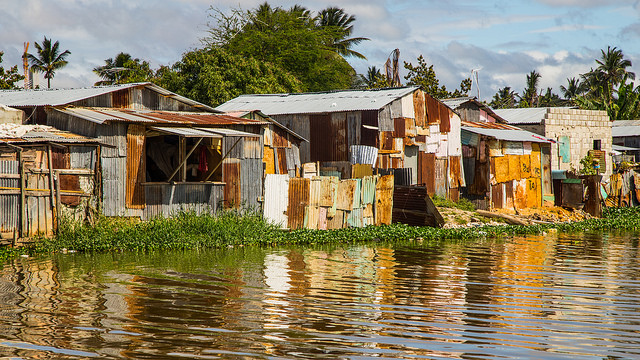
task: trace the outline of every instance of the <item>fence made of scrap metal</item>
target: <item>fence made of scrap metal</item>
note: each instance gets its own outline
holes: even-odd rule
[[[393,175],[376,176],[366,176],[360,179],[350,179],[340,180],[335,176],[314,176],[310,178],[290,178],[286,175],[267,174],[265,181],[264,216],[270,221],[279,225],[283,228],[294,229],[304,228],[325,230],[349,227],[361,227],[369,225],[391,224],[394,181]]]

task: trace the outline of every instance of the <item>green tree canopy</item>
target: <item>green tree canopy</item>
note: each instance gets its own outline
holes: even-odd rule
[[[297,5],[289,9],[271,6],[265,2],[256,9],[245,11],[233,8],[229,14],[212,7],[210,14],[214,23],[209,25],[208,36],[201,41],[209,48],[216,47],[231,53],[277,65],[301,81],[303,91],[320,91],[349,88],[356,73],[343,56],[358,56],[351,48],[365,38],[351,38],[354,17],[347,14],[340,9],[327,10],[323,21],[302,6]]]
[[[24,79],[23,75],[19,74],[17,65],[16,65],[7,70],[4,67],[0,66],[0,89],[18,89],[18,86],[15,85],[15,83]],[[0,51],[0,65],[2,62],[2,58],[4,53]]]
[[[467,96],[471,88],[472,82],[470,78],[465,79],[460,83],[460,88],[450,92],[447,90],[445,85],[440,86],[434,69],[434,65],[428,65],[422,54],[417,59],[419,64],[415,67],[412,63],[404,62],[404,66],[409,72],[404,78],[408,80],[407,85],[417,85],[422,87],[424,91],[439,99]]]
[[[131,54],[120,52],[113,58],[109,58],[105,60],[105,65],[96,67],[92,70],[103,79],[93,84],[97,86],[119,84],[149,81],[154,81],[156,77],[155,71],[150,67],[150,63],[136,58],[132,58]]]
[[[51,79],[55,76],[55,71],[64,67],[69,63],[65,59],[72,53],[68,50],[61,51],[59,41],[52,43],[52,39],[48,39],[45,37],[41,44],[35,43],[36,51],[37,49],[36,55],[28,54],[28,59],[33,70],[37,72],[43,72],[44,76],[47,81],[48,88],[50,88]]]
[[[497,109],[512,108],[516,106],[517,100],[518,95],[508,86],[500,89],[494,94],[493,98],[489,105],[493,108]]]
[[[285,71],[269,63],[262,62],[252,58],[230,53],[219,48],[213,48],[192,51],[185,53],[180,61],[174,64],[171,68],[165,67],[158,70],[158,84],[172,91],[208,105],[215,106],[243,94],[298,92],[302,90],[302,84],[293,76]]]

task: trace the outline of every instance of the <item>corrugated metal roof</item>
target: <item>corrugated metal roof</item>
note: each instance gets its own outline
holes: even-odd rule
[[[98,139],[86,137],[66,131],[59,130],[52,127],[40,125],[27,125],[5,124],[0,124],[0,143],[20,144],[48,142],[65,143],[99,143]]]
[[[629,147],[620,145],[617,145],[613,144],[612,147],[613,150],[620,151],[631,151],[640,150],[640,148]]]
[[[510,124],[538,124],[543,122],[548,111],[548,108],[519,108],[515,109],[498,109],[494,110],[495,113],[506,121]]]
[[[0,91],[0,103],[11,107],[40,106],[61,106],[85,99],[102,95],[124,89],[135,87],[146,87],[163,95],[174,98],[179,101],[194,106],[205,109],[212,112],[217,112],[214,108],[196,101],[187,98],[174,93],[149,82],[83,88],[61,89],[45,89],[23,90],[6,90]]]
[[[474,97],[461,97],[457,98],[452,98],[440,100],[451,109],[456,110],[460,106],[468,102],[472,102],[477,106],[496,118],[499,122],[508,122],[503,118],[498,114],[497,114],[495,110],[486,104],[480,102]]]
[[[393,101],[413,92],[420,87],[414,86],[397,88],[364,90],[350,90],[314,93],[270,94],[242,95],[219,106],[215,109],[226,112],[245,110],[259,110],[265,114],[270,115],[313,113],[323,113],[364,110],[378,110]]]
[[[185,137],[203,137],[218,138],[222,138],[222,136],[216,133],[211,132],[189,127],[151,127],[151,129],[159,131],[166,133],[177,135]]]
[[[640,136],[640,120],[617,120],[612,122],[612,137],[623,137],[636,136]]]
[[[150,111],[123,109],[91,108],[66,107],[68,108],[54,108],[54,110],[100,124],[106,121],[146,123],[157,124],[181,124],[204,125],[264,125],[269,123],[263,121],[240,118],[217,113],[187,112],[159,111]]]
[[[254,110],[248,111],[241,110],[239,111],[226,112],[223,114],[231,116],[244,118],[254,113],[260,116],[274,125],[282,129],[293,136],[304,142],[308,142],[308,140],[285,126],[279,123],[265,114],[258,110]]]
[[[462,122],[462,130],[481,135],[492,137],[499,140],[522,142],[553,143],[554,141],[540,135],[505,124],[486,123],[468,122]]]

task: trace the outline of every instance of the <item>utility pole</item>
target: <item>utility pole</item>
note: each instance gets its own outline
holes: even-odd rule
[[[28,58],[28,54],[29,42],[25,42],[24,45],[23,61],[24,79],[24,86],[25,90],[30,88],[29,71]]]

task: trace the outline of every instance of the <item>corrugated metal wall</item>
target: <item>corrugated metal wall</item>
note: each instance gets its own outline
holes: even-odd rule
[[[289,181],[289,176],[286,174],[267,174],[265,180],[265,194],[263,207],[264,209],[264,216],[267,220],[280,225],[281,228],[287,228],[288,220],[287,214]]]
[[[222,208],[222,203],[224,196],[224,184],[220,183],[181,183],[177,184],[149,184],[144,186],[146,202],[147,204],[143,212],[143,220],[148,220],[158,217],[169,217],[181,211],[194,211],[199,214],[202,213],[215,212]]]

